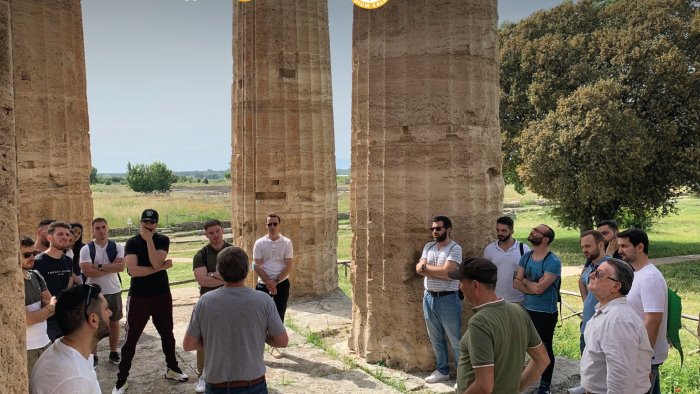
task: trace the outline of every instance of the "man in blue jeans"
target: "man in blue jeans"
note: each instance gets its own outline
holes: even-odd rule
[[[416,271],[419,275],[424,276],[424,287],[423,310],[428,333],[436,359],[436,370],[424,380],[428,383],[435,383],[449,379],[450,368],[447,342],[449,342],[454,358],[455,370],[459,359],[459,343],[461,336],[461,301],[458,294],[459,281],[450,279],[448,273],[457,269],[462,258],[462,251],[460,246],[450,238],[452,226],[450,219],[444,216],[435,216],[432,221],[431,232],[434,240],[426,244],[423,250],[421,258],[416,267]]]

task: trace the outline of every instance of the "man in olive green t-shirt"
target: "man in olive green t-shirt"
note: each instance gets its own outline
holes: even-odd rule
[[[475,314],[470,320],[468,329],[460,342],[460,357],[457,372],[457,393],[488,392],[509,394],[522,391],[539,378],[549,363],[549,356],[528,314],[521,306],[508,303],[496,296],[497,267],[487,259],[467,256],[463,261],[459,269],[449,273],[448,277],[460,281],[460,288],[469,302],[476,306],[473,310]],[[531,359],[523,370],[526,351]]]

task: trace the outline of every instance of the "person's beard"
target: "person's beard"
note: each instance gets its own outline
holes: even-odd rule
[[[50,243],[48,239],[47,238],[43,238],[39,240],[44,247],[48,248],[50,247]]]
[[[511,234],[509,234],[504,237],[500,236],[497,236],[499,242],[506,242],[511,238]]]
[[[98,328],[95,334],[98,341],[108,336],[109,336],[109,322],[105,320],[103,320],[100,316],[100,320]]]
[[[438,242],[442,242],[446,240],[447,238],[447,230],[440,235],[434,238]]]
[[[541,244],[542,242],[542,238],[536,238],[532,236],[530,236],[529,235],[528,240],[533,246],[537,246]]]
[[[596,249],[595,251],[590,253],[588,257],[588,259],[592,262],[598,260],[600,256],[600,254],[599,250]]]

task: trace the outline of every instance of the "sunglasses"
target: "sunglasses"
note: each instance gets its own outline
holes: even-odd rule
[[[269,227],[275,227],[279,225],[279,223],[275,222],[271,222],[273,223],[268,223],[266,224],[268,228]]]
[[[91,296],[92,290],[96,288],[95,287],[89,284],[85,284],[83,285],[88,287],[88,289],[87,296],[85,300],[84,309],[84,315],[87,322],[88,320],[88,314],[87,310],[91,300]]]
[[[433,232],[437,231],[437,232],[441,231],[444,227],[432,227],[430,228],[431,232]]]
[[[38,255],[40,252],[38,250],[34,250],[31,252],[26,252],[22,253],[23,258],[29,258],[29,257]]]
[[[589,277],[591,279],[601,279],[606,278],[611,280],[615,282],[622,283],[618,280],[613,278],[606,275],[601,271],[597,269],[590,272]]]

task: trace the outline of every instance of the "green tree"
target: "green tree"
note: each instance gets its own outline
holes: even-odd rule
[[[554,212],[563,225],[589,229],[595,220],[617,217],[635,225],[648,225],[652,216],[670,213],[674,208],[673,198],[685,187],[700,191],[700,73],[700,13],[696,2],[685,0],[652,0],[641,2],[630,0],[606,1],[583,0],[575,3],[570,2],[545,12],[539,12],[517,24],[504,25],[501,29],[501,121],[504,157],[504,178],[521,190],[525,187],[555,202]]]
[[[172,172],[164,163],[157,161],[149,165],[143,164],[137,164],[133,165],[129,162],[127,166],[126,182],[129,188],[137,192],[149,193],[156,192],[166,192],[170,190],[171,186],[178,178]]]
[[[98,170],[94,167],[92,167],[89,179],[89,183],[91,184],[95,184],[98,183]]]

